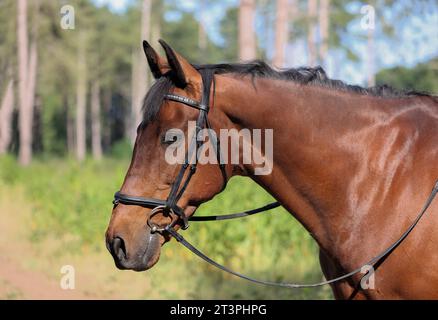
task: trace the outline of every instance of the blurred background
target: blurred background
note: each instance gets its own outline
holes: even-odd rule
[[[138,273],[117,270],[104,246],[104,233],[110,217],[112,195],[120,186],[129,164],[136,127],[141,117],[141,101],[153,81],[149,72],[140,42],[145,38],[158,49],[158,39],[162,38],[193,63],[235,62],[262,59],[279,68],[322,65],[330,77],[364,86],[387,83],[395,87],[438,93],[438,2],[433,0],[407,1],[376,0],[370,1],[312,0],[204,0],[194,1],[158,0],[0,0],[0,299],[152,298],[227,299],[331,299],[329,287],[300,290],[261,287],[229,276],[203,263],[173,241],[163,249],[160,262],[150,271]],[[305,282],[321,281],[317,247],[306,231],[285,210],[277,209],[270,213],[240,221],[193,225],[184,235],[204,252],[234,269],[264,279]],[[197,214],[231,212],[254,207],[272,200],[261,188],[245,178],[235,178],[223,194],[201,208]],[[75,290],[60,289],[61,267],[71,264],[75,271]]]

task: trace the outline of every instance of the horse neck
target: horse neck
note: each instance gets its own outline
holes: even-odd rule
[[[273,169],[270,175],[251,176],[254,180],[281,202],[283,206],[297,218],[324,249],[329,250],[335,247],[334,242],[339,241],[344,230],[339,231],[340,226],[349,225],[344,222],[349,217],[345,213],[352,205],[347,198],[350,178],[356,175],[361,166],[361,159],[351,152],[351,145],[361,138],[358,133],[367,128],[386,111],[375,106],[376,99],[360,95],[345,93],[311,85],[302,85],[291,82],[260,78],[253,79],[249,78],[240,79],[229,76],[217,77],[217,87],[214,104],[225,113],[236,128],[273,129]],[[254,172],[254,164],[246,165],[246,172]],[[361,104],[368,107],[361,108]]]

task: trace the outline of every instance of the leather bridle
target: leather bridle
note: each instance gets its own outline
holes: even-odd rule
[[[152,233],[157,233],[170,235],[196,255],[205,261],[226,272],[255,283],[272,286],[295,288],[315,287],[333,283],[346,279],[362,271],[364,266],[373,266],[388,256],[409,234],[414,228],[430,206],[438,192],[438,180],[433,188],[422,209],[416,218],[402,235],[382,252],[371,259],[360,267],[333,279],[311,284],[280,283],[256,279],[234,271],[218,263],[207,256],[192,245],[174,229],[175,225],[180,223],[182,230],[188,229],[189,221],[206,221],[225,220],[244,217],[267,211],[280,206],[280,202],[273,202],[262,207],[238,213],[223,215],[195,217],[188,218],[181,207],[177,204],[187,187],[197,168],[198,160],[196,151],[202,147],[202,142],[197,139],[199,132],[203,129],[212,129],[208,120],[208,114],[210,107],[210,90],[213,83],[213,98],[214,96],[214,76],[208,77],[205,73],[201,73],[203,86],[203,91],[201,103],[186,97],[168,93],[163,97],[167,100],[174,101],[199,110],[199,114],[196,123],[195,131],[189,144],[189,148],[185,156],[184,162],[171,188],[169,195],[166,200],[132,196],[116,192],[113,201],[114,207],[119,204],[140,206],[152,209],[147,221]],[[210,135],[209,140],[213,145],[224,182],[222,189],[226,188],[227,180],[227,174],[220,147],[220,139],[215,139]],[[172,218],[170,223],[163,227],[152,222],[152,218],[160,213]],[[206,131],[211,135],[211,130]]]
[[[172,186],[169,194],[166,200],[151,198],[135,197],[116,192],[114,196],[113,205],[120,203],[127,205],[137,205],[153,209],[147,221],[148,226],[151,228],[151,232],[163,232],[169,228],[173,228],[177,223],[181,222],[181,226],[183,230],[189,228],[188,219],[182,208],[178,206],[178,202],[184,193],[191,179],[196,172],[198,162],[197,151],[201,149],[203,142],[197,139],[199,132],[203,129],[208,129],[209,137],[217,157],[218,164],[223,178],[223,185],[222,190],[225,188],[228,180],[225,165],[220,148],[219,139],[214,138],[211,133],[211,126],[208,120],[208,114],[210,107],[210,94],[212,82],[214,88],[214,78],[206,75],[202,73],[203,87],[203,91],[201,103],[187,97],[169,93],[164,96],[164,99],[178,102],[200,111],[196,122],[195,131],[189,143],[187,154],[186,152],[184,163],[180,169]],[[162,212],[165,216],[177,216],[177,219],[172,219],[171,223],[164,227],[157,225],[152,222],[152,217]]]

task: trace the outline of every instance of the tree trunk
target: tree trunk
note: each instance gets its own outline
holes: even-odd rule
[[[275,37],[275,49],[273,61],[273,65],[280,68],[284,67],[285,61],[285,51],[288,40],[288,0],[277,0],[276,7],[276,14]]]
[[[82,161],[85,159],[86,151],[86,107],[87,85],[86,63],[85,40],[83,35],[81,35],[79,40],[78,55],[76,99],[77,106],[76,113],[76,157],[78,161]]]
[[[75,135],[74,124],[75,122],[74,111],[71,104],[71,99],[69,99],[69,97],[68,93],[64,93],[63,98],[64,104],[64,108],[66,115],[65,122],[66,120],[66,124],[67,146],[67,150],[69,155],[74,155],[75,153]]]
[[[319,54],[320,60],[322,65],[326,65],[326,60],[328,49],[329,22],[330,6],[330,0],[320,0],[319,19],[319,25],[321,41],[319,50]]]
[[[28,43],[27,20],[27,0],[18,0],[17,7],[17,35],[18,57],[19,84],[19,98],[20,110],[26,106],[26,92],[27,78],[28,50]]]
[[[313,66],[316,64],[317,58],[317,54],[315,42],[316,36],[316,28],[315,21],[317,10],[317,1],[315,0],[309,0],[307,9],[308,27],[307,41],[309,60],[309,66]]]
[[[113,125],[113,120],[106,115],[110,115],[110,111],[112,107],[112,94],[111,89],[107,88],[104,92],[103,97],[103,101],[102,105],[105,122],[101,130],[102,132],[102,149],[107,150],[111,148],[112,137],[111,137]],[[125,137],[130,137],[126,135],[127,131],[125,126],[124,131],[119,133],[122,135]],[[124,112],[124,114],[131,114],[128,112]],[[124,124],[127,125],[127,123]]]
[[[0,154],[3,154],[7,152],[11,139],[11,126],[13,110],[14,103],[13,80],[11,79],[8,84],[6,88],[5,93],[2,100],[0,108]]]
[[[21,165],[27,165],[31,162],[32,131],[32,119],[28,105],[29,101],[28,96],[30,93],[28,90],[28,62],[29,64],[28,55],[28,37],[27,14],[27,0],[18,0],[17,5],[17,36],[18,58],[19,82],[19,90],[18,94],[19,100],[19,124],[18,122],[19,130],[19,161]]]
[[[135,54],[137,61],[137,65],[136,63],[137,70],[134,74],[135,82],[132,84],[136,86],[135,94],[132,101],[133,105],[132,107],[134,123],[131,127],[131,141],[134,142],[136,137],[136,129],[142,120],[142,103],[148,89],[148,72],[147,68],[146,59],[144,56],[143,50],[137,49]],[[143,0],[142,10],[141,27],[141,40],[150,40],[151,0]]]
[[[367,51],[367,83],[369,87],[375,86],[375,78],[374,65],[375,61],[374,42],[374,28],[368,28],[368,32]]]
[[[289,38],[291,34],[295,33],[293,28],[295,19],[299,18],[298,15],[298,10],[299,2],[296,0],[289,0],[289,2],[287,10],[287,22],[288,30],[287,28],[288,38]],[[288,54],[285,58],[285,63],[289,65],[292,65],[294,61],[294,53],[293,46],[288,52]]]
[[[91,115],[92,137],[92,154],[94,159],[99,160],[102,158],[102,146],[101,127],[101,123],[100,100],[100,85],[98,80],[95,80],[92,85],[91,92]]]
[[[206,51],[207,47],[207,36],[205,28],[204,14],[205,8],[205,1],[207,0],[201,0],[200,3],[199,15],[198,32],[198,46],[200,54],[200,60],[205,58]]]
[[[35,100],[36,92],[37,75],[38,61],[38,55],[36,37],[31,41],[30,49],[30,53],[28,69],[27,90],[27,103],[28,121],[29,135],[26,140],[28,141],[29,149],[29,163],[32,156],[32,151],[34,119]]]
[[[239,17],[239,58],[243,61],[252,60],[256,58],[256,41],[254,21],[255,19],[255,0],[240,0]]]
[[[151,18],[150,35],[150,43],[156,44],[159,40],[161,37],[161,17],[163,14],[163,6],[162,2],[155,2],[155,8],[156,12],[154,11],[153,11],[156,16],[159,16],[155,19]],[[153,83],[154,81],[154,77],[148,69],[147,73],[149,77],[149,82],[147,83]]]
[[[131,56],[131,112],[128,112],[125,117],[125,137],[131,140],[131,142],[134,142],[136,134],[134,126],[135,105],[138,100],[138,93],[137,89],[138,85],[137,80],[138,77],[137,74],[139,71],[137,65],[138,60],[137,57],[137,49],[133,49]]]

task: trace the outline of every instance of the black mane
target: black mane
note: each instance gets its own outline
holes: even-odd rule
[[[315,67],[304,67],[285,69],[277,71],[263,61],[258,60],[248,63],[222,64],[195,65],[195,68],[200,71],[205,70],[214,70],[216,74],[220,74],[231,73],[241,75],[249,75],[253,77],[260,77],[284,80],[297,82],[303,84],[313,84],[322,86],[337,90],[342,90],[367,95],[386,97],[429,96],[428,93],[410,90],[399,90],[387,85],[380,85],[368,88],[364,88],[360,86],[347,84],[340,80],[330,79],[324,70],[321,66]]]
[[[206,72],[216,74],[232,74],[244,76],[250,75],[253,79],[258,77],[276,79],[295,82],[301,84],[323,86],[334,90],[338,90],[379,97],[388,98],[399,98],[415,96],[432,96],[425,92],[409,90],[399,90],[387,85],[382,85],[366,88],[356,85],[350,85],[340,80],[330,79],[322,67],[303,67],[280,70],[275,70],[266,63],[259,60],[246,63],[228,63],[218,64],[192,65],[201,73]],[[163,76],[156,81],[150,89],[144,100],[143,106],[144,114],[144,125],[155,118],[163,101],[164,95],[169,92],[173,85],[171,79],[167,76]]]

